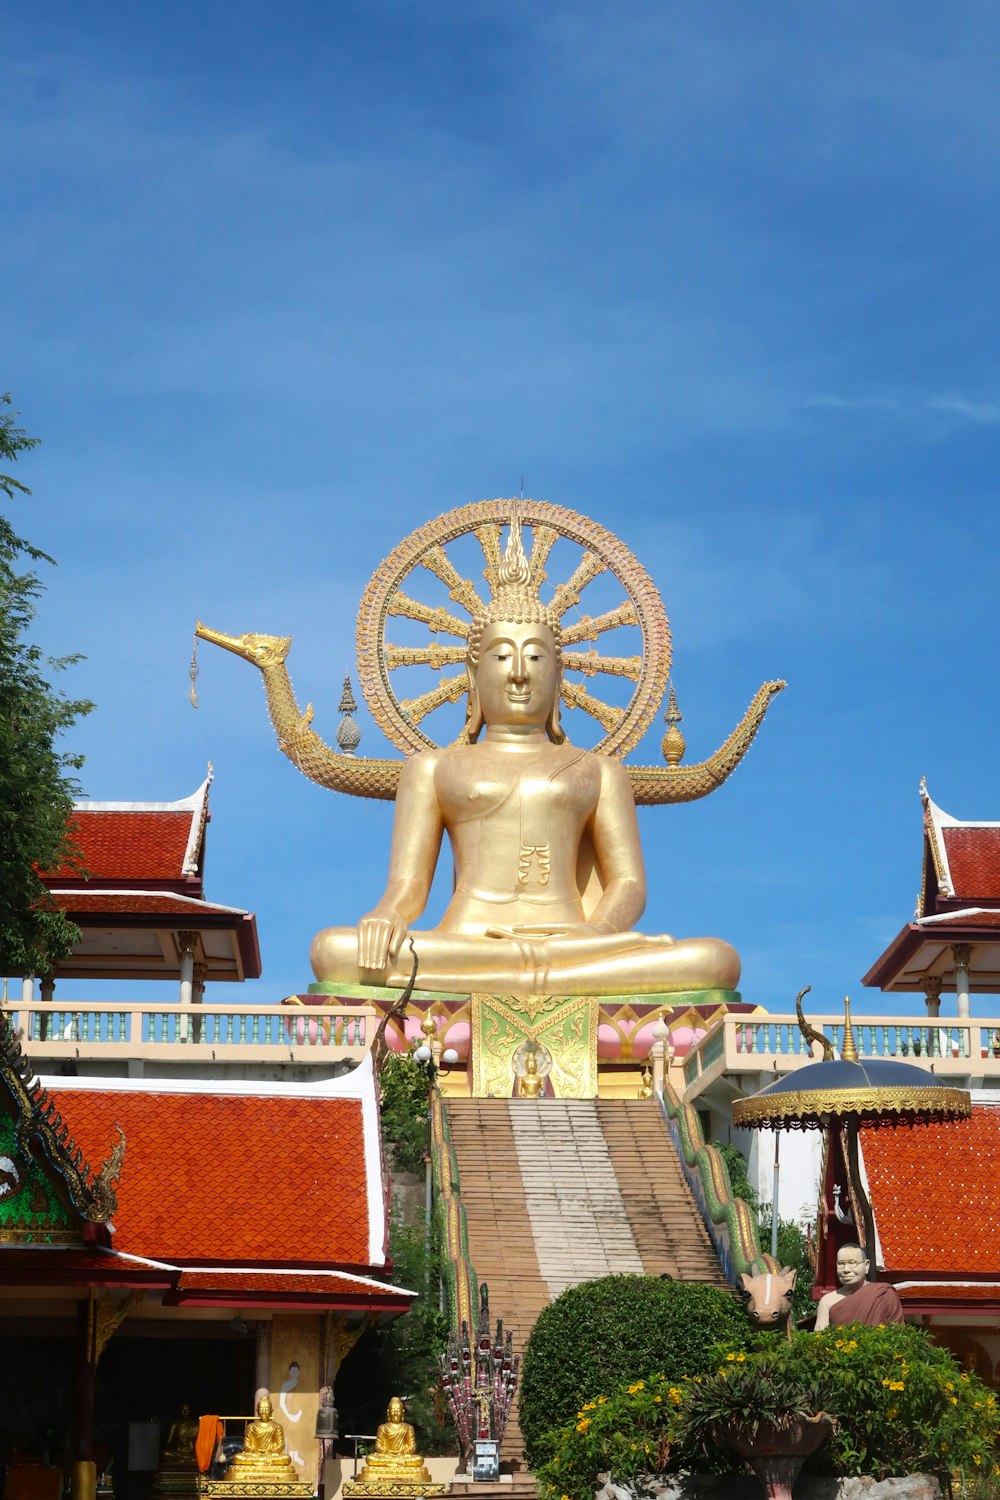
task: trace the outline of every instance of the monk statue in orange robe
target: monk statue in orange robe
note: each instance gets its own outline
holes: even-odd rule
[[[815,1327],[817,1332],[831,1326],[859,1323],[871,1326],[905,1322],[898,1293],[890,1284],[869,1282],[870,1263],[861,1247],[855,1244],[841,1246],[837,1256],[837,1273],[839,1288],[825,1294],[818,1303]]]

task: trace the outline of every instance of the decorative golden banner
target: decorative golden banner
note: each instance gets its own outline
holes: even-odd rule
[[[511,1097],[515,1082],[514,1055],[527,1040],[545,1047],[553,1059],[550,1076],[556,1097],[587,1099],[597,1097],[598,1001],[596,997],[530,996],[486,994],[472,994],[472,1092],[474,1097]]]

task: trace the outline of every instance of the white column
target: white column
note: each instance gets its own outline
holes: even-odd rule
[[[959,943],[952,946],[955,971],[955,978],[958,1019],[968,1019],[970,1014],[969,967],[971,959],[971,944]]]
[[[193,998],[194,970],[194,956],[197,933],[181,930],[176,937],[180,961],[179,1003],[184,1013],[178,1021],[178,1038],[183,1043],[190,1042],[191,1032],[190,1010]]]
[[[196,933],[182,931],[177,933],[177,944],[180,960],[180,984],[179,999],[182,1006],[191,1006],[193,997],[194,959]]]
[[[28,1006],[32,1005],[34,998],[34,980],[31,976],[22,978],[22,1004]]]

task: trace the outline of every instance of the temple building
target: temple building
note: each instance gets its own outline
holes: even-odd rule
[[[1000,823],[961,821],[947,814],[932,801],[923,781],[920,788],[924,826],[923,859],[919,897],[914,915],[862,979],[863,984],[893,993],[907,992],[924,994],[928,1016],[938,1016],[942,992],[955,992],[958,1018],[970,1017],[970,994],[1000,994]]]
[[[148,1493],[166,1434],[183,1403],[197,1413],[214,1412],[238,1434],[258,1388],[270,1391],[298,1477],[315,1485],[320,1471],[320,1392],[335,1387],[341,1362],[363,1335],[406,1311],[415,1294],[392,1283],[388,1254],[388,1181],[382,1158],[374,1061],[375,1016],[371,1006],[328,1007],[307,1019],[281,1006],[211,1003],[210,981],[258,977],[261,969],[254,914],[206,900],[203,886],[210,775],[193,796],[176,802],[78,803],[73,814],[87,880],[65,869],[47,873],[46,885],[81,929],[81,940],[35,993],[30,979],[3,1005],[0,1024],[0,1368],[18,1372],[15,1392],[0,1410],[0,1457],[33,1459],[14,1486],[30,1496],[61,1492],[61,1465],[86,1456],[112,1477],[118,1499]],[[106,980],[169,980],[167,1003],[109,999]],[[60,979],[94,979],[93,999],[65,1001],[54,988]]]
[[[40,976],[42,1000],[51,1004],[59,979],[169,980],[177,985],[180,1004],[199,1003],[211,981],[241,982],[262,974],[255,916],[241,909],[208,901],[204,891],[206,832],[210,820],[209,793],[212,770],[192,796],[173,802],[120,802],[76,801],[73,812],[73,839],[78,846],[85,875],[68,866],[43,873],[43,880],[55,900],[81,930],[81,937],[69,956],[57,963],[51,975]]]

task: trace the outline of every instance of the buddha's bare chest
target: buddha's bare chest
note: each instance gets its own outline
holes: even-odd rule
[[[486,821],[498,830],[507,825],[524,833],[537,829],[539,843],[550,837],[556,827],[578,826],[587,821],[596,807],[600,788],[599,771],[585,752],[555,750],[536,756],[482,754],[471,748],[445,760],[436,776],[437,795],[445,826],[456,832],[463,824]]]

